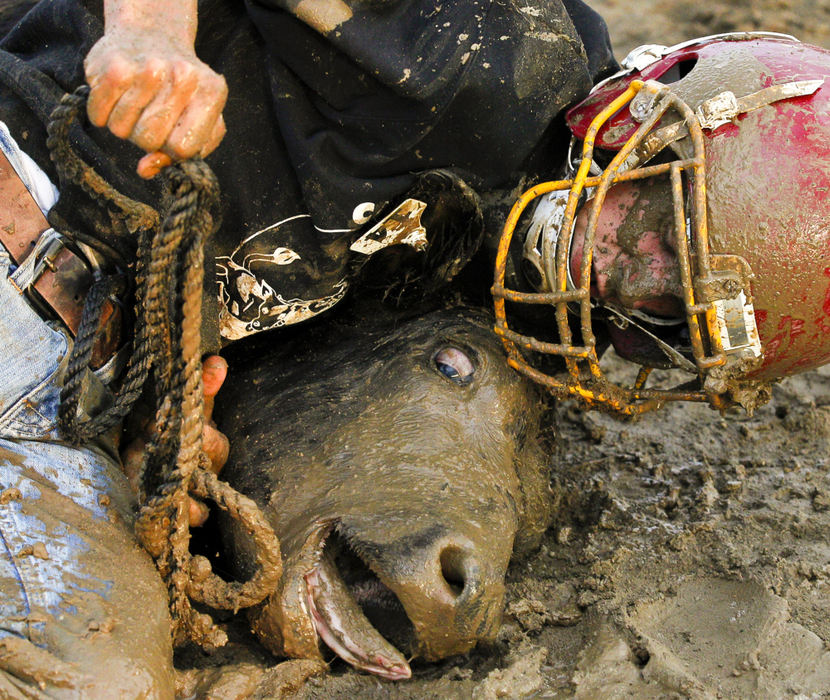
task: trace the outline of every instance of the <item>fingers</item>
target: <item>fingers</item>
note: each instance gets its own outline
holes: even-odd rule
[[[200,153],[200,157],[204,158],[210,153],[217,148],[223,139],[226,133],[226,126],[223,116],[220,114],[214,125],[213,129],[205,145]]]
[[[204,359],[202,366],[202,373],[204,392],[204,408],[203,449],[210,461],[210,470],[217,475],[228,459],[229,443],[227,437],[216,428],[211,421],[214,399],[226,378],[228,369],[226,361],[221,356],[211,355]],[[121,453],[122,467],[134,492],[138,493],[138,478],[146,449],[154,428],[151,422],[146,427],[145,433],[128,443]],[[189,497],[188,514],[190,525],[196,527],[203,525],[209,514],[209,509],[204,503]]]
[[[227,362],[220,355],[210,355],[202,362],[202,378],[204,395],[205,417],[205,421],[210,421],[212,417],[213,406],[215,397],[224,382],[227,375]]]
[[[146,441],[142,436],[131,441],[121,452],[122,468],[127,478],[133,493],[137,495],[139,491],[139,476],[145,450],[146,450]]]
[[[87,102],[87,111],[90,122],[96,126],[102,127],[107,125],[109,117],[115,105],[121,98],[133,82],[135,71],[133,64],[123,56],[115,54],[111,57],[108,64],[104,67],[98,68],[96,64],[87,64],[87,80],[90,85],[90,92]]]
[[[146,108],[150,105],[168,81],[168,68],[164,61],[157,59],[150,59],[139,73],[134,73],[131,66],[121,66],[125,61],[120,61],[118,81],[106,86],[106,90],[91,91],[88,106],[90,117],[94,114],[98,121],[97,126],[108,126],[112,133],[123,139],[129,138]],[[104,93],[104,97],[92,102],[92,97]],[[120,93],[114,103],[110,101]]]
[[[141,158],[137,167],[138,174],[143,178],[150,179],[159,174],[159,172],[173,163],[173,159],[165,153],[156,151]]]
[[[138,479],[146,446],[145,439],[135,439],[121,452],[122,468],[134,494],[138,494],[139,488]],[[203,525],[209,516],[209,509],[207,504],[188,496],[188,519],[191,527],[199,527]]]
[[[206,397],[214,398],[222,385],[227,375],[227,363],[225,359],[219,355],[209,355],[204,360],[202,365],[204,392]]]
[[[206,504],[193,498],[189,498],[189,511],[188,515],[189,519],[189,523],[191,527],[199,527],[203,525],[209,516],[209,509]]]
[[[140,176],[146,179],[150,179],[159,174],[162,170],[170,165],[174,162],[172,158],[164,152],[156,151],[144,156],[139,162],[137,171]],[[220,144],[226,133],[226,129],[223,117],[221,115],[215,124],[213,132],[210,138],[198,156],[203,158],[213,151]]]
[[[210,460],[211,469],[214,473],[218,473],[227,461],[229,450],[229,442],[227,437],[215,427],[211,420],[215,397],[227,376],[227,363],[221,356],[211,355],[204,359],[202,366],[202,375],[204,394],[204,415],[205,423],[202,436],[203,442],[203,450]]]
[[[131,132],[121,138],[127,138],[147,152],[162,150],[172,157],[181,159],[187,157],[181,148],[181,155],[169,140],[174,129],[196,93],[199,75],[192,65],[182,62],[177,62],[171,66],[171,75],[156,91],[151,102],[141,109],[140,116]],[[108,126],[112,131],[112,126],[108,120]]]
[[[211,419],[215,396],[220,389],[227,376],[227,363],[221,356],[211,355],[204,359],[202,366],[202,375],[204,395],[204,411],[205,423],[202,436],[202,448],[210,461],[210,469],[217,475],[227,460],[229,452],[229,442],[226,436],[222,433],[212,424]],[[190,497],[189,504],[189,522],[192,527],[202,526],[209,516],[209,509],[204,503]]]
[[[186,87],[182,88],[174,87],[170,102],[180,93],[189,93],[177,118],[172,123],[164,143],[155,150],[163,150],[177,159],[182,160],[203,154],[215,138],[227,94],[227,89],[224,79],[214,73],[201,71],[197,76],[188,72],[180,78]],[[188,92],[191,80],[194,84],[194,91]],[[182,68],[191,69],[189,65]]]
[[[214,474],[218,474],[227,461],[229,453],[229,440],[224,434],[211,425],[205,425],[202,436],[203,442],[203,450],[210,460],[210,469]]]
[[[221,115],[228,95],[224,78],[198,59],[192,51],[177,44],[149,43],[147,36],[105,36],[91,50],[85,62],[87,81],[90,87],[87,109],[90,121],[97,126],[106,127],[118,137],[130,140],[149,154],[140,160],[138,171],[142,177],[152,177],[172,162],[197,156],[205,157],[218,146],[225,134],[225,125]]]

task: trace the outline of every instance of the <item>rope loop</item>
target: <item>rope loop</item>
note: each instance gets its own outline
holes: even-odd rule
[[[188,593],[192,599],[218,609],[238,610],[258,604],[277,587],[282,571],[282,563],[279,543],[272,529],[259,508],[252,500],[232,489],[227,483],[220,480],[212,473],[201,468],[192,474],[191,493],[203,499],[210,499],[231,516],[248,534],[254,542],[255,559],[254,564],[255,574],[246,582],[228,582],[213,574],[210,564],[204,557],[193,557],[190,562],[190,582]]]
[[[223,645],[228,638],[210,616],[194,610],[191,599],[219,609],[237,610],[260,602],[275,589],[281,575],[281,558],[278,540],[257,505],[202,468],[207,458],[202,449],[204,402],[201,365],[201,307],[204,279],[204,243],[218,225],[219,188],[214,174],[202,160],[184,161],[164,169],[167,206],[160,226],[157,211],[116,191],[75,153],[70,141],[70,129],[80,118],[89,90],[84,85],[60,101],[47,128],[49,150],[63,180],[77,184],[100,205],[120,214],[127,228],[139,237],[135,276],[135,329],[132,351],[123,382],[111,410],[83,422],[77,416],[82,394],[82,380],[89,363],[104,302],[119,283],[114,277],[97,281],[88,294],[61,396],[60,427],[69,438],[79,443],[112,428],[129,413],[151,375],[154,380],[156,430],[145,450],[139,474],[139,500],[142,506],[135,527],[136,536],[152,557],[169,590],[174,644],[191,640],[209,649]],[[227,582],[213,574],[206,559],[191,556],[189,522],[190,493],[211,499],[249,532],[254,543],[256,573],[247,583]]]

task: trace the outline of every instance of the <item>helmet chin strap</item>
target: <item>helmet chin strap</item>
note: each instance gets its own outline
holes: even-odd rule
[[[634,327],[651,339],[660,350],[665,354],[675,367],[695,375],[699,373],[696,365],[654,333],[635,320],[636,311],[625,310],[611,303],[594,301],[596,308],[608,311],[612,317],[608,320],[622,330],[626,329],[629,325]],[[685,319],[659,319],[664,326],[675,326],[685,324]],[[650,317],[645,314],[640,314],[651,324]]]
[[[669,327],[681,325],[685,325],[685,319],[680,317],[674,318],[660,317],[649,314],[639,309],[627,309],[627,315],[633,319],[635,318],[654,326]]]

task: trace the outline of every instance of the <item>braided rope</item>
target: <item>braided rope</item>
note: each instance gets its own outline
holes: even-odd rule
[[[192,599],[218,609],[238,610],[261,602],[264,597],[263,592],[274,590],[281,576],[282,566],[279,543],[272,529],[259,508],[252,500],[229,487],[227,483],[219,480],[213,473],[201,469],[194,472],[190,492],[203,499],[210,499],[235,520],[249,533],[255,544],[255,574],[246,582],[228,582],[211,575],[210,563],[203,557],[192,557],[190,564],[190,582],[188,593]]]
[[[78,409],[82,393],[81,389],[82,381],[86,371],[89,367],[95,343],[101,331],[100,322],[102,310],[108,298],[119,291],[124,282],[120,278],[114,276],[96,280],[87,294],[78,331],[70,355],[62,389],[58,423],[60,428],[65,434],[73,436],[76,442],[80,443],[79,430]]]
[[[190,637],[204,646],[217,646],[224,642],[224,633],[192,609],[188,595],[190,563],[189,541],[188,492],[192,475],[199,466],[203,425],[203,394],[200,354],[201,302],[204,270],[203,249],[205,230],[213,225],[207,213],[216,199],[218,190],[213,174],[202,161],[188,161],[165,170],[172,198],[148,271],[148,277],[162,282],[151,287],[146,307],[148,325],[161,331],[153,336],[157,362],[157,392],[164,398],[157,412],[156,423],[159,429],[147,449],[141,471],[141,479],[145,484],[150,475],[158,474],[162,480],[142,508],[138,521],[157,522],[158,518],[168,519],[167,537],[156,563],[167,579],[170,590],[174,640],[178,643]],[[160,293],[165,287],[173,294],[173,305]],[[136,531],[140,534],[145,526],[141,523]]]
[[[88,86],[81,86],[71,94],[64,95],[60,103],[53,111],[47,126],[47,145],[61,181],[76,182],[95,201],[105,208],[117,207],[129,230],[138,235],[138,255],[136,267],[136,319],[144,319],[143,304],[147,276],[146,269],[152,248],[151,237],[159,227],[158,213],[150,207],[127,197],[116,190],[78,157],[70,144],[69,134],[72,124],[78,121],[89,91]],[[149,341],[149,329],[145,324],[138,322],[125,378],[111,408],[91,419],[82,422],[77,419],[77,409],[81,399],[81,378],[89,362],[80,362],[80,354],[87,355],[85,347],[73,349],[67,379],[61,394],[60,427],[71,442],[77,444],[96,437],[117,425],[130,411],[140,395],[149,373],[152,362],[152,353]],[[99,317],[86,314],[86,305],[76,340],[97,331]]]
[[[126,417],[140,396],[152,365],[152,349],[150,339],[150,327],[143,322],[137,322],[130,356],[124,378],[115,397],[113,406],[109,410],[76,427],[76,434],[84,441],[109,430]],[[140,319],[145,318],[143,299],[146,294],[147,281],[145,272],[150,249],[150,230],[142,229],[139,234],[135,279],[136,289],[135,318]]]
[[[143,229],[152,229],[158,226],[158,214],[155,209],[132,199],[117,191],[93,169],[83,162],[71,146],[69,134],[71,126],[78,121],[82,109],[85,105],[89,92],[89,87],[83,84],[72,93],[64,95],[59,104],[52,112],[47,127],[47,145],[52,159],[62,179],[78,184],[93,200],[117,207],[123,214],[128,230],[133,233]]]
[[[48,127],[50,152],[62,179],[77,183],[101,206],[118,208],[128,229],[139,236],[136,269],[136,331],[125,377],[112,409],[83,423],[77,420],[83,374],[88,367],[104,301],[112,292],[112,280],[103,280],[90,291],[68,369],[61,404],[61,427],[77,441],[88,439],[114,426],[131,410],[152,369],[155,380],[157,430],[144,453],[139,476],[141,510],[134,529],[139,540],[153,558],[168,587],[175,645],[191,640],[209,649],[223,645],[228,639],[210,616],[193,610],[191,598],[218,608],[237,609],[258,603],[273,591],[282,572],[278,539],[255,504],[201,468],[206,457],[201,449],[204,420],[200,349],[201,339],[201,306],[204,278],[204,241],[213,228],[219,186],[209,167],[202,161],[186,161],[167,168],[164,172],[170,205],[160,227],[156,211],[117,192],[75,154],[69,143],[69,129],[84,103],[89,90],[84,87],[63,99]],[[256,574],[246,583],[228,582],[211,573],[203,557],[193,558],[189,550],[189,492],[211,499],[243,524],[254,540]]]

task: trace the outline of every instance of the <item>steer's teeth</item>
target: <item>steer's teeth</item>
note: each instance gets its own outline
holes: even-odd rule
[[[330,557],[325,552],[319,563],[306,577],[309,605],[318,635],[337,655],[355,667],[391,680],[403,680],[411,677],[411,670],[403,655],[382,636],[367,619],[347,588]]]

